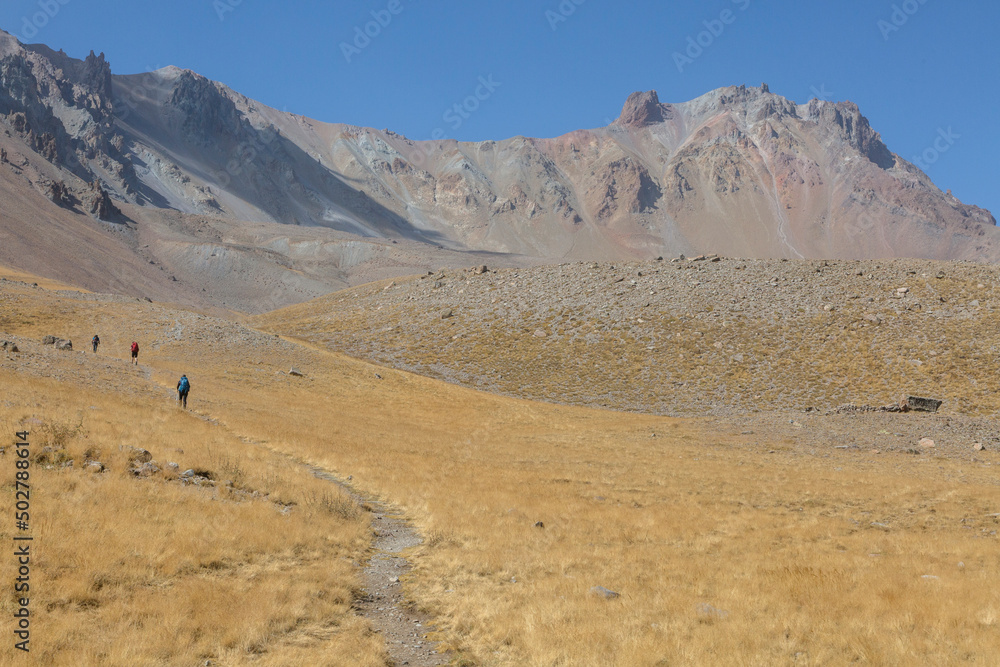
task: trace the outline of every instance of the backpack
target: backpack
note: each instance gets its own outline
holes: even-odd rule
[[[133,342],[131,349],[132,352],[137,352],[139,347],[137,343],[138,342]]]
[[[189,391],[190,387],[190,384],[186,376],[181,378],[178,387],[179,391],[183,393]]]

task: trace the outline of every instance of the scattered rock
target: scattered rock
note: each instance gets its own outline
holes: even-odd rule
[[[155,461],[148,461],[131,469],[132,474],[138,477],[149,477],[156,473],[160,472],[160,468]]]
[[[973,444],[973,450],[978,451],[985,451],[986,448],[984,444],[980,442],[977,442]]]
[[[304,377],[304,374],[300,371],[294,367],[293,367],[289,370],[288,374],[292,376],[299,377]]]
[[[194,477],[195,474],[193,469],[188,469],[181,473],[180,477],[184,479],[188,479]]]
[[[0,342],[0,349],[13,353],[18,353],[19,349],[13,341],[4,341]]]
[[[881,325],[883,321],[882,317],[878,314],[871,313],[864,316],[864,320],[868,321],[876,325]]]
[[[168,462],[167,464],[167,468],[174,472],[178,471],[179,469],[179,464],[178,464],[174,462]]]
[[[452,317],[453,315],[453,310],[451,309],[447,309],[443,311],[442,312],[440,316],[441,319],[447,319]]]
[[[72,350],[72,342],[55,336],[47,335],[42,340],[42,344],[47,346],[51,345],[61,350]]]
[[[543,528],[545,527],[543,522],[541,521],[537,521],[534,525],[534,527],[539,528]]]
[[[922,438],[918,443],[919,446],[926,449],[935,448],[935,443],[933,439],[927,438]]]
[[[89,461],[84,464],[84,469],[90,472],[99,473],[105,471],[105,466],[101,462],[95,461]]]
[[[536,337],[546,337],[547,334],[542,330],[538,329],[534,331],[533,335]]]
[[[602,586],[595,586],[590,589],[591,593],[605,599],[614,599],[620,597],[619,593],[606,588]]]

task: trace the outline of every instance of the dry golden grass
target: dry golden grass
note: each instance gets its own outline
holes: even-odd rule
[[[140,414],[103,407],[94,413],[117,424],[104,437],[113,443],[132,437],[132,428],[160,462],[186,422],[203,445],[180,447],[206,458],[190,463],[218,467],[227,456],[246,471],[247,486],[272,490],[272,497],[309,504],[300,469],[279,465],[268,449],[321,465],[404,510],[428,539],[413,555],[415,568],[404,584],[411,597],[438,619],[438,637],[458,651],[457,663],[488,665],[551,665],[989,664],[1000,651],[996,518],[1000,496],[990,464],[1000,460],[988,451],[981,462],[836,450],[802,451],[794,441],[748,443],[697,420],[677,420],[542,404],[490,395],[341,357],[304,343],[273,342],[250,349],[234,334],[234,343],[190,344],[198,324],[188,323],[184,340],[167,340],[179,316],[138,304],[105,312],[104,326],[118,332],[132,326],[166,342],[150,354],[152,387]],[[331,516],[324,547],[310,541],[298,554],[280,550],[298,533],[283,527],[277,544],[267,541],[276,521],[306,520],[309,510],[282,516],[260,500],[238,510],[202,491],[116,475],[89,476],[76,470],[47,472],[46,486],[77,480],[37,509],[44,519],[88,528],[72,533],[85,541],[40,565],[40,593],[58,600],[83,595],[134,597],[150,606],[107,602],[95,608],[54,606],[39,617],[38,642],[66,642],[64,653],[123,660],[138,644],[113,639],[118,633],[162,647],[153,637],[164,626],[194,647],[212,646],[221,660],[250,662],[261,644],[260,664],[313,664],[320,653],[296,643],[293,618],[341,619],[333,641],[374,662],[381,650],[339,602],[306,597],[324,575],[327,588],[348,591],[355,578],[346,560],[364,539],[363,524],[351,517]],[[88,516],[109,495],[87,485],[113,482],[150,502],[162,513],[196,492],[204,514],[177,510],[199,527],[196,536],[138,527],[135,545],[102,552],[101,534],[114,546],[120,515]],[[97,427],[87,410],[95,399],[73,388],[53,402],[47,385],[35,389],[23,407],[68,406],[56,421],[73,426],[81,413],[91,439]],[[219,420],[217,427],[175,412],[166,393],[181,370],[193,376],[192,410]],[[93,306],[70,297],[45,297],[68,329],[85,331]],[[61,569],[83,560],[91,572],[116,577],[95,592]],[[213,622],[204,609],[230,608],[244,631]],[[145,554],[124,580],[112,556],[129,563],[130,548]],[[249,543],[240,530],[240,511],[258,511]],[[157,596],[158,582],[169,575],[185,597]],[[590,593],[594,585],[616,590],[621,596],[610,601]],[[175,613],[173,625],[135,609]],[[149,510],[131,517],[130,525],[157,521]],[[278,373],[292,364],[306,373],[302,379]],[[233,603],[237,592],[253,596],[253,604]],[[92,632],[93,618],[116,630]],[[223,526],[224,539],[200,531]],[[5,406],[8,421],[22,419]],[[316,627],[316,643],[329,639]]]
[[[379,410],[392,418],[370,424],[363,406],[376,398],[329,389],[340,405],[353,405],[329,420],[285,425],[289,444],[313,447],[302,454],[355,477],[356,482],[403,505],[429,539],[419,552],[410,586],[413,597],[443,620],[443,636],[473,664],[549,665],[572,664],[780,664],[799,660],[806,664],[948,664],[974,658],[984,662],[1000,648],[994,620],[999,608],[991,591],[997,583],[996,520],[988,517],[1000,500],[988,470],[954,462],[840,453],[820,459],[788,450],[773,454],[724,443],[697,425],[505,401],[428,383],[425,392],[396,394],[391,383],[379,398]],[[589,593],[598,584],[622,593],[621,599],[607,601]],[[322,438],[329,432],[354,433],[352,437]],[[391,375],[384,382],[423,382]],[[296,403],[309,413],[307,396]]]
[[[343,493],[282,456],[247,444],[226,429],[181,410],[138,370],[106,356],[32,349],[22,341],[22,351],[0,364],[0,444],[7,447],[0,461],[4,515],[0,538],[10,543],[13,526],[14,431],[29,430],[34,460],[31,470],[32,560],[31,583],[32,635],[30,661],[8,641],[0,645],[0,663],[60,665],[166,665],[211,663],[218,665],[385,664],[381,642],[350,610],[360,582],[354,563],[362,559],[370,542],[367,518]],[[61,332],[83,326],[52,294],[40,292],[36,312],[16,311],[30,323],[23,328]],[[164,471],[144,479],[131,475],[133,448],[146,448]],[[212,474],[215,486],[183,485],[167,462]],[[7,585],[0,612],[10,619],[17,597]],[[0,559],[0,577],[12,583],[13,557]],[[83,467],[87,460],[99,461],[107,469],[99,474]]]

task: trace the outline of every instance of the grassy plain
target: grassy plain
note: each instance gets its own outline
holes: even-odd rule
[[[40,444],[60,436],[73,467],[37,467],[38,652],[64,664],[175,664],[210,655],[215,664],[380,664],[383,649],[348,608],[369,534],[364,515],[354,514],[333,489],[291,462],[299,459],[334,471],[363,494],[389,501],[410,517],[426,539],[411,555],[415,568],[403,583],[412,599],[436,618],[439,638],[467,665],[559,665],[990,664],[1000,652],[1000,558],[996,534],[1000,497],[990,450],[976,460],[801,447],[796,441],[726,432],[703,420],[682,420],[545,404],[488,394],[350,359],[305,342],[256,333],[238,325],[131,300],[107,300],[10,284],[0,285],[0,332],[32,342],[49,333],[86,342],[96,328],[111,344],[107,355],[61,353],[25,342],[21,353],[0,358],[5,391],[0,408],[0,426],[11,432],[27,423]],[[167,475],[135,480],[126,471],[124,444],[146,447],[161,464],[173,458],[239,481],[236,490],[182,486]],[[178,410],[170,391],[182,371],[192,377],[191,413]],[[146,342],[139,370],[125,364],[125,342],[136,335]],[[87,449],[97,448],[110,472],[95,475],[80,468]],[[4,495],[10,497],[13,466],[9,455],[0,458]],[[610,600],[592,590],[598,585],[620,594]],[[3,559],[0,576],[10,581],[10,559]]]

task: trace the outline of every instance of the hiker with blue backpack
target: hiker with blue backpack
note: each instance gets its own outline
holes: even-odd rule
[[[186,408],[187,400],[190,389],[190,383],[186,375],[183,374],[177,385],[178,399],[184,408]]]

